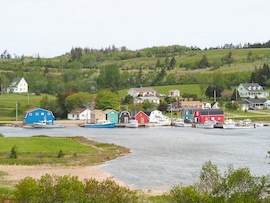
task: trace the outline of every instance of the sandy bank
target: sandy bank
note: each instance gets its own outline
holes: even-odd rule
[[[110,174],[94,166],[83,166],[65,167],[61,166],[57,167],[46,165],[23,166],[21,165],[0,165],[0,171],[3,171],[9,174],[3,178],[6,180],[11,181],[15,184],[21,180],[27,177],[31,177],[37,179],[46,174],[48,174],[60,176],[68,175],[73,176],[78,176],[79,180],[83,181],[85,179],[89,179],[93,178],[99,181],[102,181],[108,179],[112,179],[121,186],[129,187],[122,182],[114,179],[113,179],[114,177]],[[145,190],[144,193],[150,195],[161,195],[166,191],[159,191]]]
[[[60,166],[62,167],[56,167],[44,165],[32,166],[10,165],[0,165],[0,171],[4,171],[9,174],[4,179],[16,182],[26,177],[40,178],[42,176],[46,174],[56,175],[60,176],[69,175],[74,176],[78,176],[80,180],[88,179],[93,178],[100,181],[113,178],[112,174],[107,173],[104,171],[93,166],[89,167],[83,166],[66,167]],[[121,185],[125,185],[124,184],[119,182],[120,181],[115,181]]]

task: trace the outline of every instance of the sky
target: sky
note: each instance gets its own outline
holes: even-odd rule
[[[100,49],[114,45],[117,49],[125,45],[128,49],[136,50],[148,47],[173,45],[196,46],[202,49],[219,46],[229,43],[238,44],[265,42],[270,41],[270,0],[264,0],[152,0],[0,0],[0,17],[1,21],[0,40],[0,54],[6,50],[11,54],[30,56],[53,57],[58,56],[70,51],[72,47],[93,48]]]

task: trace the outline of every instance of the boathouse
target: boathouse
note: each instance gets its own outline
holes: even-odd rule
[[[23,124],[28,125],[38,122],[46,121],[47,124],[53,124],[55,118],[52,112],[51,111],[40,108],[32,108],[34,109],[29,109],[29,110],[24,112],[23,117]]]

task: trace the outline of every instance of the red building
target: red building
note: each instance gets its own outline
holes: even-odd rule
[[[147,114],[142,111],[136,111],[132,112],[132,118],[138,121],[138,123],[145,124],[143,123],[147,123],[149,122],[149,118]]]
[[[224,122],[224,114],[223,110],[219,109],[196,109],[193,114],[194,122],[200,122],[202,123],[209,120],[216,120],[218,122]]]

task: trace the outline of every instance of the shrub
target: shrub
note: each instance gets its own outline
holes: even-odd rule
[[[269,193],[267,196],[267,191],[269,191],[270,184],[269,186],[270,177],[268,176],[257,177],[250,174],[250,170],[248,168],[244,168],[234,169],[232,165],[229,166],[227,171],[225,171],[223,176],[219,171],[216,166],[209,161],[205,163],[202,167],[200,174],[199,181],[192,186],[183,187],[182,185],[174,187],[169,193],[169,202],[263,202],[262,198],[269,198]]]
[[[61,149],[60,150],[58,153],[57,159],[58,158],[63,158],[65,155]]]
[[[54,176],[47,174],[37,180],[28,177],[20,181],[16,186],[16,191],[15,193],[17,202],[26,202],[24,203],[37,202],[47,203],[56,202],[82,202],[86,203],[95,202],[109,202],[113,203],[124,202],[139,202],[139,197],[136,191],[133,191],[125,187],[120,186],[113,181],[109,180],[105,180],[101,182],[94,179],[87,179],[82,182],[79,180],[77,176]]]
[[[17,159],[17,149],[16,145],[14,146],[13,146],[10,152],[9,158],[12,158]]]

